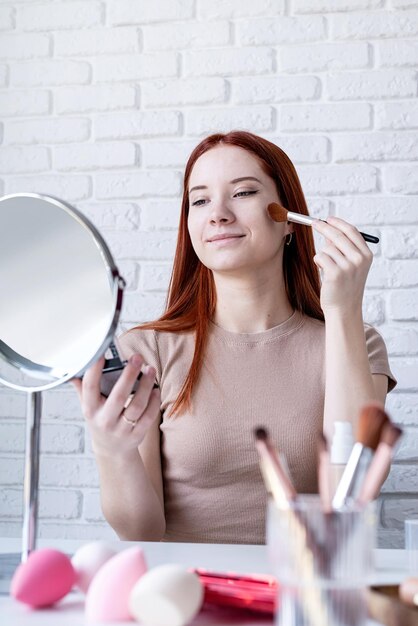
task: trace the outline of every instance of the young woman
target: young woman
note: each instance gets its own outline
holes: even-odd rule
[[[284,152],[271,142],[247,132],[237,131],[209,136],[194,149],[186,166],[178,240],[166,310],[160,319],[128,331],[119,340],[120,349],[129,362],[107,400],[101,396],[99,387],[103,359],[93,366],[77,385],[99,468],[103,514],[121,538],[131,540],[161,540],[193,542],[263,543],[266,496],[258,464],[253,429],[265,425],[277,447],[284,453],[296,488],[302,493],[316,492],[317,437],[322,430],[331,438],[334,420],[349,420],[355,427],[361,405],[373,400],[383,401],[395,382],[389,368],[385,346],[379,334],[362,320],[362,297],[373,255],[356,228],[335,216],[312,226],[326,241],[320,253],[315,254],[311,227],[273,222],[266,209],[271,202],[278,202],[292,212],[309,213],[295,168]],[[139,388],[128,405],[130,393],[142,367],[145,372]],[[160,389],[152,389],[155,378]]]

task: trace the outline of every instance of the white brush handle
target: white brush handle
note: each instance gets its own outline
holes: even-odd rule
[[[288,211],[287,214],[287,221],[301,224],[306,225],[312,225],[316,218],[309,216],[301,214]],[[371,243],[379,243],[379,238],[375,236],[359,231],[364,240]],[[321,219],[318,221],[322,221],[326,222],[326,220]]]
[[[312,225],[312,223],[316,220],[313,217],[301,214],[288,211],[287,214],[287,221],[288,221],[305,225]]]
[[[372,459],[372,451],[358,442],[353,447],[353,448],[343,474],[334,496],[332,503],[333,509],[338,509],[343,507],[348,499],[357,497]]]

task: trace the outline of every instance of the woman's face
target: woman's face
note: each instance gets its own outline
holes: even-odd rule
[[[204,153],[194,164],[189,181],[189,205],[188,228],[194,250],[202,263],[211,270],[227,272],[255,269],[274,262],[281,257],[285,236],[291,231],[291,226],[286,223],[276,223],[270,217],[267,211],[268,204],[272,202],[280,202],[275,183],[263,170],[257,158],[240,147],[220,145]]]

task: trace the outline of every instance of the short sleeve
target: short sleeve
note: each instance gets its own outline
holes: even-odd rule
[[[388,392],[392,391],[396,385],[397,381],[390,368],[386,346],[382,336],[378,333],[374,327],[368,324],[364,324],[367,350],[368,352],[371,374],[385,374],[388,378]]]
[[[144,357],[145,363],[153,367],[156,371],[156,379],[158,384],[160,384],[161,378],[161,365],[159,355],[157,339],[155,330],[147,329],[132,328],[117,338],[116,343],[118,349],[123,359],[128,360],[131,355],[137,353]]]

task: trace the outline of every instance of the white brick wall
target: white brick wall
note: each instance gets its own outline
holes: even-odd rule
[[[0,193],[38,191],[57,196],[75,204],[102,230],[128,283],[121,327],[158,316],[163,307],[175,244],[183,168],[189,154],[200,138],[214,131],[244,128],[263,135],[280,145],[296,163],[313,215],[336,214],[382,237],[369,278],[364,306],[365,316],[385,337],[399,388],[388,398],[388,410],[407,429],[379,506],[381,545],[400,546],[403,542],[403,518],[418,515],[418,102],[417,98],[418,4],[416,0],[121,0],[81,1],[67,0],[1,0],[0,17]],[[114,536],[100,513],[98,479],[93,456],[76,396],[70,386],[44,393],[41,476],[40,536],[84,539]],[[0,388],[0,535],[17,536],[21,531],[25,395]]]

